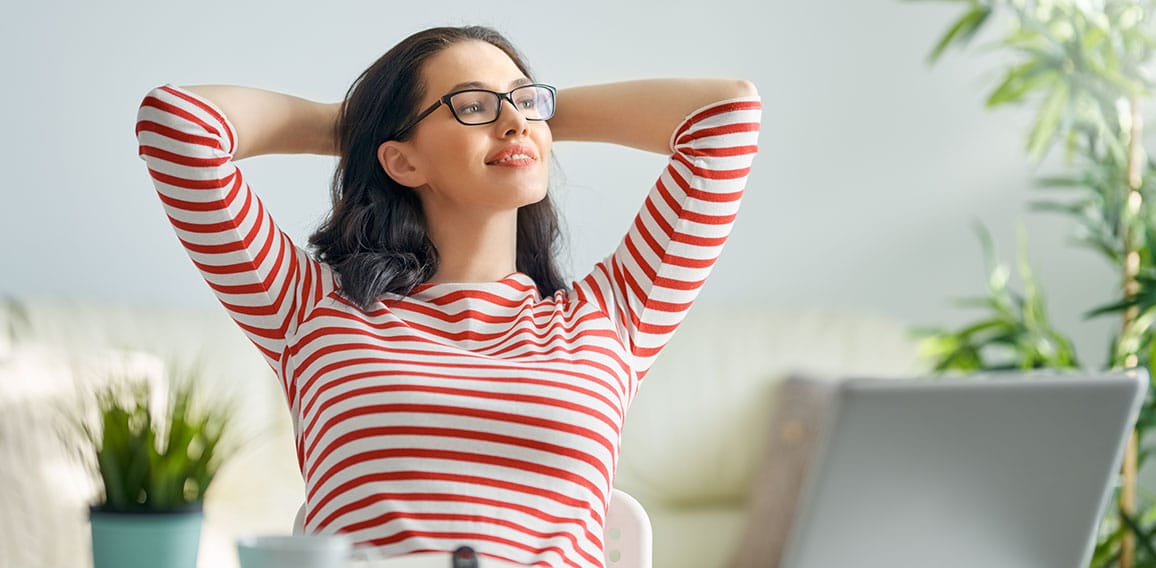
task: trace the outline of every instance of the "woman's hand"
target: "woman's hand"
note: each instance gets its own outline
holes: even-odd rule
[[[670,138],[675,128],[692,112],[713,102],[757,95],[757,91],[753,84],[745,80],[723,79],[650,79],[570,88],[559,90],[556,115],[549,122],[555,140],[566,140],[608,142],[660,153],[670,153]]]
[[[336,155],[336,123],[340,110],[341,103],[321,103],[285,94],[248,87],[213,85],[185,87],[184,88],[209,100],[222,110],[235,129],[236,143],[233,154],[235,160],[264,154],[313,154]]]

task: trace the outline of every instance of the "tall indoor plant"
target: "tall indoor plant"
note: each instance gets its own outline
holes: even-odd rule
[[[196,373],[190,371],[169,385],[167,396],[155,397],[148,381],[116,381],[95,394],[92,412],[78,423],[82,435],[81,454],[101,489],[97,504],[91,508],[94,568],[132,568],[150,566],[195,568],[199,543],[203,498],[223,462],[235,448],[222,445],[233,411],[229,405],[198,405]]]
[[[966,46],[992,20],[1011,24],[996,45],[1015,59],[987,100],[988,108],[1019,103],[1038,106],[1025,151],[1037,163],[1057,145],[1063,150],[1065,174],[1040,179],[1040,185],[1050,193],[1034,207],[1070,216],[1075,221],[1077,241],[1105,257],[1121,281],[1119,297],[1089,304],[1088,317],[1114,315],[1120,319],[1105,366],[1115,369],[1151,365],[1156,347],[1156,220],[1154,166],[1143,146],[1143,107],[1153,97],[1148,69],[1154,62],[1156,35],[1151,18],[1154,0],[948,0],[963,6],[963,12],[930,53],[933,63],[950,46]],[[990,240],[983,238],[990,265],[987,294],[972,303],[987,312],[986,317],[956,330],[927,330],[923,347],[939,369],[968,371],[1007,368],[1068,368],[1080,366],[1072,341],[1050,323],[1041,294],[1022,251],[1019,265],[1022,293],[1009,286],[1009,269],[994,262]],[[1136,493],[1136,470],[1152,451],[1144,436],[1156,421],[1156,409],[1150,392],[1127,449],[1116,504],[1103,521],[1091,566],[1156,566],[1156,508],[1151,497]]]

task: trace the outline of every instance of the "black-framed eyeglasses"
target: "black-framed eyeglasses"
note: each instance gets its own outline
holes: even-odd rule
[[[445,95],[423,111],[412,121],[398,132],[393,138],[398,139],[442,105],[448,106],[456,120],[463,125],[482,125],[496,122],[500,116],[504,100],[508,100],[527,120],[542,121],[552,118],[555,111],[556,88],[550,85],[534,83],[517,87],[505,93],[501,93],[485,89],[472,88],[455,91]]]

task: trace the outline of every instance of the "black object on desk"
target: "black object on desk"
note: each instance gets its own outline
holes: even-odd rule
[[[474,550],[468,546],[461,546],[454,551],[451,564],[452,568],[478,568],[478,556]]]

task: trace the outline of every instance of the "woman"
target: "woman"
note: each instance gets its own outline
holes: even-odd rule
[[[511,44],[491,29],[471,27],[426,29],[400,42],[357,79],[343,104],[328,105],[256,89],[218,86],[156,88],[142,102],[137,129],[141,151],[181,242],[223,304],[277,372],[294,419],[299,463],[306,485],[306,531],[345,534],[388,555],[451,550],[468,543],[482,555],[527,565],[602,566],[602,532],[625,413],[650,365],[688,310],[730,230],[756,144],[760,106],[752,84],[734,80],[651,80],[562,89],[538,85]],[[568,288],[558,274],[551,249],[558,227],[546,193],[552,140],[603,141],[672,155],[619,248]],[[233,162],[246,157],[274,153],[339,154],[331,216],[311,239],[312,257],[277,229]]]

